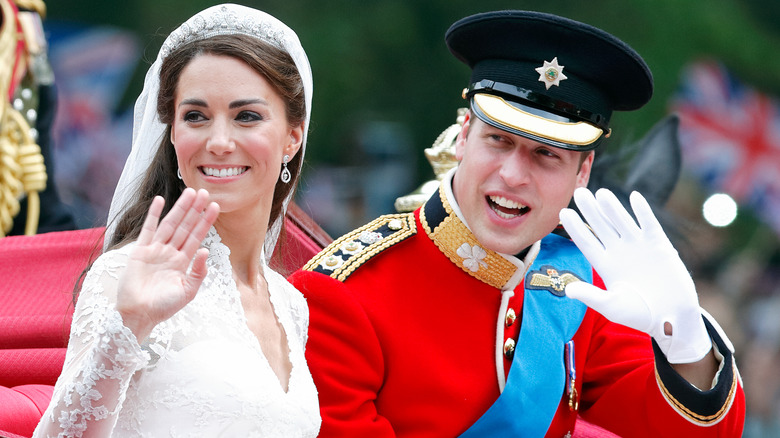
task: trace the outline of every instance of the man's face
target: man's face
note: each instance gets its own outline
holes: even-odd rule
[[[460,163],[454,177],[453,188],[455,196],[467,223],[479,242],[487,248],[501,253],[516,254],[551,232],[559,222],[558,215],[561,209],[568,206],[575,188],[587,185],[593,158],[590,152],[581,164],[581,153],[553,147],[495,128],[474,117],[469,112],[456,143],[456,156]]]

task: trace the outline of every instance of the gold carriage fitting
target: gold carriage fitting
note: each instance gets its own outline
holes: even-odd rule
[[[47,179],[46,169],[37,138],[38,134],[34,127],[37,116],[38,97],[37,92],[38,85],[51,82],[53,78],[46,57],[46,42],[42,31],[41,16],[45,14],[45,4],[39,0],[0,0],[1,23],[0,28],[0,89],[5,94],[0,101],[0,237],[5,236],[12,228],[14,219],[20,212],[20,200],[27,196],[27,215],[25,225],[25,234],[29,235],[37,233],[40,210],[39,192],[45,190]]]

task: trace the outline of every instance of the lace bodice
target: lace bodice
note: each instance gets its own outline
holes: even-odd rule
[[[318,433],[320,422],[317,394],[304,357],[309,311],[302,295],[279,274],[264,265],[264,272],[275,314],[286,332],[292,369],[286,393],[264,355],[257,339],[248,327],[228,256],[229,251],[212,227],[203,244],[209,251],[207,276],[194,300],[169,319],[157,325],[147,339],[139,343],[131,331],[125,327],[115,307],[118,278],[126,264],[132,244],[106,253],[97,259],[86,277],[76,306],[64,368],[56,384],[52,400],[33,437],[131,436],[136,437],[201,437],[205,436],[252,437],[314,437]]]

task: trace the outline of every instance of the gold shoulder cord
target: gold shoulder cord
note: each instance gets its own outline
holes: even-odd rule
[[[45,17],[46,12],[46,8],[45,3],[41,0],[15,0],[14,3],[20,7],[28,10],[32,10],[38,13],[42,18]]]
[[[28,69],[32,62],[32,57],[40,55],[40,51],[46,48],[38,41],[33,41],[36,36],[31,17],[21,17],[17,15],[9,0],[0,0],[0,10],[2,14],[2,23],[0,28],[0,91],[4,94],[0,100],[0,237],[5,236],[12,228],[14,218],[20,211],[20,198],[26,194],[27,198],[27,215],[24,234],[31,235],[36,233],[40,214],[40,201],[38,193],[46,188],[47,177],[46,170],[40,148],[36,141],[37,133],[20,111],[25,109],[25,100],[32,100],[32,89],[22,87],[22,97],[9,96],[11,88],[23,72],[31,75]],[[45,14],[45,6],[42,1],[29,0],[16,2],[24,7],[36,12],[24,12],[19,14]],[[22,59],[17,60],[17,48],[20,41],[24,44],[23,49],[19,55]]]

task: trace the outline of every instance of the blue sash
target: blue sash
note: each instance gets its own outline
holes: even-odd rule
[[[579,301],[556,295],[549,290],[528,289],[526,278],[520,334],[505,389],[493,405],[460,437],[465,438],[490,436],[543,437],[548,430],[563,394],[565,385],[564,346],[578,330],[587,307]],[[535,271],[540,271],[542,267],[554,267],[559,271],[572,273],[584,281],[592,282],[592,268],[585,258],[571,241],[551,233],[542,240],[539,254],[528,271],[527,278]]]

